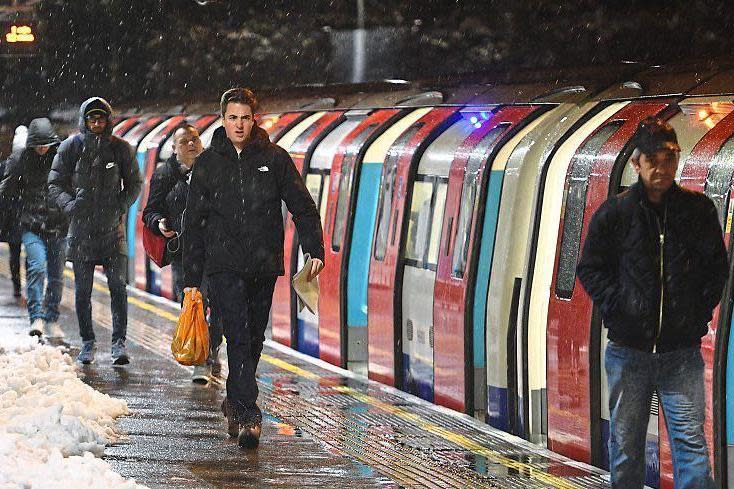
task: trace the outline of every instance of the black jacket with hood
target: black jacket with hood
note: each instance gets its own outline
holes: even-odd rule
[[[162,236],[158,224],[161,219],[165,218],[169,229],[178,233],[182,233],[182,220],[189,188],[188,181],[190,170],[186,170],[178,161],[175,153],[166,161],[161,163],[156,167],[151,180],[149,193],[147,202],[142,214],[143,224],[156,234]],[[177,245],[168,247],[166,252],[172,261],[180,261],[183,253],[180,239]],[[172,253],[168,248],[176,250]]]
[[[0,184],[0,200],[4,199],[6,195],[19,195],[21,204],[20,219],[20,225],[22,230],[49,237],[66,237],[68,226],[68,220],[56,204],[48,198],[48,177],[57,147],[60,141],[48,119],[44,118],[31,120],[28,130],[28,137],[25,149],[18,155],[11,156],[6,165],[4,178]],[[33,149],[38,146],[51,146],[46,154],[40,155]]]
[[[642,183],[638,182],[625,191],[603,203],[592,218],[577,271],[581,282],[600,310],[610,340],[639,350],[664,352],[699,345],[701,337],[707,333],[713,310],[719,302],[728,276],[728,263],[717,212],[711,200],[701,193],[684,189],[675,184],[665,195],[663,206],[656,210],[648,199]]]
[[[225,271],[236,273],[243,277],[284,275],[283,254],[284,233],[282,207],[282,200],[293,217],[303,250],[315,258],[324,259],[323,238],[319,212],[289,154],[282,148],[270,142],[266,131],[254,126],[248,143],[239,155],[222,127],[215,131],[210,147],[197,158],[191,179],[184,223],[184,269],[186,286],[200,286],[204,268],[209,275]]]
[[[99,262],[117,253],[127,254],[127,247],[124,219],[125,213],[139,195],[142,181],[132,148],[126,141],[111,135],[112,128],[109,119],[111,107],[103,98],[93,97],[84,102],[80,107],[79,134],[68,138],[60,145],[49,176],[49,194],[70,219],[67,259],[72,260]],[[102,135],[95,135],[85,126],[85,115],[92,106],[106,112],[108,123]]]

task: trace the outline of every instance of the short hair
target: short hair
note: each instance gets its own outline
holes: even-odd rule
[[[248,105],[254,114],[258,109],[258,102],[253,91],[247,88],[238,87],[240,88],[233,88],[226,91],[222,94],[220,101],[221,114],[224,115],[228,104],[231,103],[238,103]]]
[[[198,128],[190,123],[185,122],[183,123],[182,123],[176,127],[173,133],[174,141],[175,143],[175,138],[177,133],[182,130],[187,131],[196,131],[198,135],[200,132]]]

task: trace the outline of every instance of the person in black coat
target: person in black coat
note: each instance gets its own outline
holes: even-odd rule
[[[175,300],[180,303],[183,299],[183,283],[184,279],[182,258],[183,254],[181,243],[186,237],[182,226],[182,222],[189,188],[189,180],[196,157],[203,151],[198,129],[190,124],[184,124],[173,133],[173,155],[166,161],[159,164],[154,171],[151,181],[148,199],[142,214],[143,224],[154,233],[167,238],[166,253],[172,268]],[[222,342],[222,327],[215,310],[207,299],[207,291],[203,289],[205,311],[208,305],[211,312],[208,320],[210,336],[210,354],[205,364],[195,366],[192,376],[192,381],[204,384],[208,383],[211,375],[220,375],[221,365],[218,355],[219,347]]]
[[[63,270],[65,262],[65,240],[68,224],[66,217],[53,202],[49,202],[47,179],[60,141],[48,118],[33,119],[28,128],[26,147],[18,156],[9,158],[4,177],[0,183],[0,200],[6,195],[20,195],[20,225],[23,245],[26,251],[27,303],[32,335],[42,335],[45,329],[48,337],[62,337],[63,333],[58,326],[59,308],[63,290]],[[44,281],[46,285],[44,294]]]
[[[262,413],[256,404],[258,391],[255,374],[262,350],[276,278],[284,274],[283,253],[284,230],[281,201],[285,203],[294,220],[303,249],[314,259],[310,276],[314,277],[323,269],[324,250],[320,218],[317,208],[291,158],[285,150],[270,142],[266,132],[255,125],[253,113],[257,110],[257,100],[249,89],[235,88],[224,93],[220,99],[223,126],[215,131],[210,147],[199,156],[193,170],[184,221],[184,281],[186,288],[200,287],[205,269],[213,294],[214,305],[220,315],[227,339],[229,371],[226,397],[221,407],[228,419],[229,436],[238,436],[240,445],[249,447],[258,445],[261,428]]]
[[[5,195],[0,201],[0,242],[7,242],[9,249],[9,264],[14,297],[18,299],[22,298],[20,268],[21,257],[22,235],[20,227],[20,216],[21,206],[19,194]],[[0,181],[5,176],[7,164],[10,160],[19,158],[25,146],[27,135],[27,127],[22,125],[16,128],[12,144],[12,151],[9,159],[0,161]]]
[[[75,279],[75,305],[83,344],[77,360],[84,364],[94,361],[95,337],[92,325],[91,295],[95,265],[103,265],[110,289],[113,328],[112,339],[112,362],[120,366],[129,362],[125,345],[127,321],[127,297],[126,284],[128,260],[124,218],[129,206],[133,204],[140,192],[142,183],[137,163],[130,143],[111,135],[111,106],[102,98],[92,97],[80,106],[79,134],[66,139],[59,147],[48,179],[50,196],[69,218],[67,257],[73,264]]]
[[[675,183],[680,151],[674,129],[665,121],[649,118],[641,122],[633,139],[632,163],[640,180],[624,192],[607,200],[593,216],[578,267],[578,277],[600,311],[609,340],[605,353],[605,366],[609,387],[610,430],[609,457],[612,487],[641,488],[645,483],[645,441],[653,392],[657,392],[665,417],[673,452],[676,488],[713,488],[707,444],[704,433],[705,407],[704,363],[700,349],[702,337],[708,334],[713,311],[720,300],[729,270],[718,213],[712,201],[703,194],[681,188]]]

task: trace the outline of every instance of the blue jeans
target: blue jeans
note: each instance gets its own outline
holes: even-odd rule
[[[22,241],[26,251],[27,303],[29,316],[31,323],[37,319],[43,319],[48,322],[54,322],[58,320],[59,314],[59,305],[62,297],[63,287],[63,272],[65,261],[66,238],[43,237],[31,232],[23,232]],[[44,281],[46,287],[44,292]]]
[[[116,254],[101,261],[107,279],[107,283],[110,294],[113,332],[112,339],[113,344],[118,341],[124,342],[126,338],[127,318],[128,311],[126,286],[127,262],[127,256],[122,254]],[[95,341],[95,335],[93,331],[91,297],[96,262],[85,262],[76,260],[72,263],[75,277],[75,304],[81,339],[85,341]]]
[[[699,346],[665,353],[649,353],[621,346],[610,341],[606,349],[605,367],[608,378],[609,394],[610,426],[609,457],[612,486],[616,488],[634,489],[643,487],[645,476],[645,447],[650,408],[653,393],[657,390],[670,439],[676,489],[694,488],[698,489],[713,488],[708,449],[704,433],[705,405],[704,363]]]

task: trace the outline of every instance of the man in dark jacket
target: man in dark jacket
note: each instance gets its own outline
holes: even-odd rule
[[[33,119],[28,128],[26,147],[18,156],[9,158],[4,177],[0,183],[0,201],[7,195],[19,194],[21,203],[20,224],[23,245],[26,251],[27,305],[31,325],[30,334],[41,336],[46,328],[47,337],[64,337],[57,323],[63,288],[63,271],[65,260],[66,235],[68,226],[67,218],[56,205],[48,199],[48,175],[60,141],[48,118]],[[44,295],[44,281],[46,286]]]
[[[605,366],[609,387],[610,432],[609,457],[612,485],[621,488],[640,488],[644,485],[646,432],[653,393],[657,393],[663,408],[672,448],[676,488],[713,488],[707,444],[704,434],[705,402],[704,363],[700,352],[701,338],[708,333],[713,310],[719,302],[728,274],[727,259],[716,207],[705,195],[680,188],[675,182],[680,150],[673,127],[661,120],[649,118],[640,123],[633,141],[632,163],[640,179],[627,190],[604,203],[592,218],[578,270],[581,282],[600,310],[609,340],[605,354]]]
[[[73,264],[75,279],[75,305],[83,345],[77,360],[86,365],[94,361],[95,337],[92,324],[91,295],[95,265],[103,265],[110,293],[113,326],[112,343],[112,362],[118,366],[129,363],[125,345],[127,320],[127,298],[126,287],[127,265],[127,246],[124,221],[125,214],[140,193],[141,179],[131,146],[127,142],[111,135],[111,106],[102,98],[95,97],[87,100],[80,107],[79,134],[66,139],[60,146],[49,175],[49,194],[69,218],[67,257]]]
[[[9,263],[11,274],[11,280],[13,284],[14,297],[18,299],[22,298],[20,270],[22,238],[22,234],[20,226],[20,214],[21,208],[20,197],[17,192],[13,194],[7,193],[0,198],[0,242],[7,242],[9,249]],[[27,126],[21,125],[16,128],[12,143],[12,151],[9,158],[0,162],[0,181],[5,174],[7,164],[12,160],[18,159],[25,148],[27,136]]]
[[[184,124],[173,133],[173,154],[167,161],[158,165],[153,174],[148,199],[142,217],[144,223],[151,231],[168,239],[166,250],[172,269],[174,294],[177,302],[181,302],[183,298],[183,283],[184,279],[182,258],[183,252],[181,244],[186,237],[182,226],[182,221],[189,189],[189,180],[196,157],[203,151],[198,129],[190,124]],[[192,381],[203,384],[209,383],[211,374],[220,375],[221,365],[218,355],[219,347],[222,342],[222,326],[217,316],[215,308],[211,307],[211,313],[209,317],[210,347],[210,354],[205,364],[194,366]],[[205,311],[208,302],[205,296]]]
[[[303,249],[314,258],[310,277],[315,277],[323,269],[324,248],[319,213],[288,153],[270,142],[266,132],[255,125],[253,113],[257,110],[257,102],[251,90],[236,87],[224,93],[221,99],[223,126],[215,131],[210,148],[203,152],[194,166],[183,226],[188,237],[184,240],[184,256],[185,286],[199,288],[205,269],[212,289],[214,304],[222,320],[227,340],[229,375],[227,382],[227,395],[221,407],[228,419],[230,436],[238,436],[242,447],[258,446],[262,415],[256,404],[258,392],[255,374],[262,350],[276,277],[284,274],[283,253],[284,232],[281,202],[284,201],[294,220]]]

